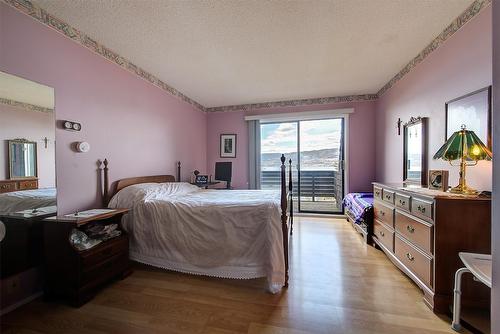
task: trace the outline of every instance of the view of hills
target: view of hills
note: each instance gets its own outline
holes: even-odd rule
[[[332,149],[326,149],[307,151],[303,151],[301,154],[301,170],[337,170],[339,163],[339,148],[334,148]],[[261,168],[263,171],[268,170],[275,170],[279,169],[281,153],[261,153]],[[287,160],[292,159],[292,163],[295,167],[297,160],[297,152],[285,153]]]

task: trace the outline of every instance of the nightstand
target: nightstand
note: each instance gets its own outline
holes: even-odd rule
[[[121,228],[121,218],[129,209],[96,209],[63,216],[52,217],[45,220],[44,230],[46,283],[44,289],[46,298],[58,296],[68,298],[73,305],[79,306],[90,300],[103,285],[117,278],[123,278],[132,273],[128,254],[129,248],[128,236]],[[78,250],[70,243],[70,235],[74,229],[83,230],[91,226],[100,225],[109,225],[117,223],[120,235],[102,242],[87,250]]]
[[[43,219],[51,216],[55,216],[57,208],[54,206],[16,212],[5,213],[0,213],[0,222],[4,223],[5,231],[5,237],[0,243],[0,308],[2,311],[11,310],[21,305],[23,301],[30,300],[42,294],[44,273],[43,275]]]

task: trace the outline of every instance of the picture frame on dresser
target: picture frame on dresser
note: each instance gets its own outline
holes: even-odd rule
[[[448,190],[449,172],[450,171],[444,170],[429,170],[428,177],[428,188],[431,189],[435,190],[446,191]]]

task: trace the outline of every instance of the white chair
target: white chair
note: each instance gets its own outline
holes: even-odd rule
[[[461,297],[461,285],[462,275],[465,273],[471,273],[477,281],[479,281],[491,288],[492,276],[492,255],[460,252],[459,256],[465,266],[465,267],[458,269],[455,275],[454,297],[452,329],[456,331],[461,331],[460,318],[460,311],[461,305],[460,301]]]

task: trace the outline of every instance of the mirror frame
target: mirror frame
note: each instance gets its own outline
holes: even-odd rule
[[[418,184],[423,186],[427,186],[428,162],[428,134],[427,130],[428,118],[426,117],[416,117],[418,118],[411,117],[409,122],[405,123],[404,126],[403,154],[403,182],[410,184]],[[407,135],[409,126],[410,127],[417,124],[421,124],[422,128],[422,154],[421,163],[422,169],[420,181],[418,181],[415,179],[408,179],[407,170],[408,152],[407,143],[408,145]]]
[[[34,141],[30,141],[26,139],[11,139],[13,140],[8,140],[8,150],[9,172],[9,179],[13,180],[18,179],[34,179],[38,178],[38,169],[37,148],[37,143]],[[13,168],[11,152],[11,145],[15,143],[30,144],[34,144],[34,152],[35,166],[34,171],[35,169],[35,175],[33,176],[25,176],[13,177]]]

